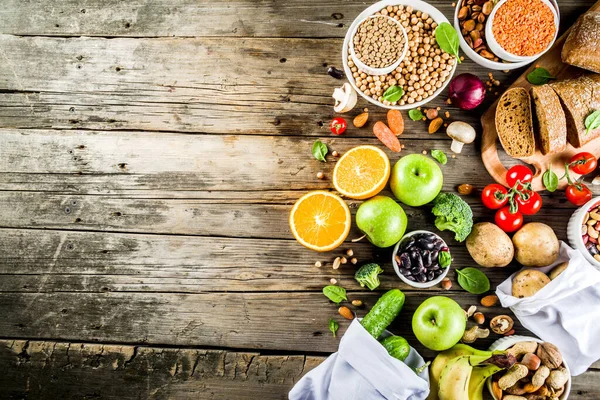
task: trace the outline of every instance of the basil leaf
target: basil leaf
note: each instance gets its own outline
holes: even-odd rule
[[[332,318],[330,318],[329,323],[329,329],[332,333],[334,338],[335,336],[336,338],[336,334],[339,328],[339,325],[337,321],[336,321]]]
[[[422,120],[425,116],[419,109],[412,109],[408,111],[408,114],[411,119],[411,120],[416,121]]]
[[[481,294],[486,292],[490,290],[490,284],[489,280],[485,274],[477,268],[468,267],[461,270],[455,270],[458,274],[458,282],[461,287],[465,290],[473,294]]]
[[[454,28],[447,22],[443,22],[435,29],[435,35],[436,41],[441,49],[446,52],[456,57],[458,63],[460,64],[461,62],[458,51],[459,51],[459,38],[458,34]]]
[[[431,156],[437,161],[441,164],[444,165],[447,163],[447,158],[446,154],[442,151],[440,150],[431,150]]]
[[[441,268],[446,268],[451,265],[452,258],[449,252],[445,251],[441,251],[438,255],[438,263]]]
[[[346,290],[343,288],[339,286],[331,285],[327,286],[323,288],[323,293],[328,299],[337,304],[338,304],[344,300],[347,300],[346,294]]]
[[[543,175],[542,180],[545,187],[549,192],[553,192],[556,191],[558,184],[558,176],[550,169],[548,169]]]
[[[596,110],[586,117],[585,122],[586,131],[586,135],[592,130],[596,129],[600,127],[600,110]]]
[[[531,72],[527,75],[527,79],[531,84],[536,85],[542,85],[547,83],[551,80],[556,78],[551,75],[547,69],[541,67],[537,67]]]
[[[326,162],[325,156],[328,154],[328,147],[323,143],[321,141],[317,140],[318,141],[315,141],[312,147],[312,155],[318,160],[324,162]]]
[[[403,96],[404,92],[403,88],[399,86],[390,86],[383,94],[383,99],[388,101],[392,103],[398,101]]]

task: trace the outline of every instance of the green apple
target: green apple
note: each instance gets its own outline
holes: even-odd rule
[[[356,214],[356,223],[358,227],[367,237],[371,243],[378,247],[385,248],[396,244],[403,236],[406,230],[407,224],[407,217],[403,209],[396,201],[389,197],[385,196],[376,196],[361,204]]]
[[[419,342],[429,349],[437,351],[443,351],[448,349],[455,345],[462,337],[466,328],[466,316],[460,305],[450,298],[443,296],[435,296],[427,299],[418,307],[413,316],[412,323],[412,328],[415,335]]]
[[[425,156],[418,154],[412,154],[403,157],[395,164],[392,170],[390,184],[393,194],[404,204],[415,207],[424,205],[430,202],[438,195],[442,188],[443,182],[443,175],[439,166],[431,159]]]

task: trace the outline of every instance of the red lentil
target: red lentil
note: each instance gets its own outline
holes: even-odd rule
[[[492,28],[494,36],[499,45],[510,53],[519,56],[533,56],[540,53],[547,48],[553,39],[556,32],[556,27],[554,21],[554,16],[548,5],[539,0],[509,0],[500,7],[497,11],[494,19]]]

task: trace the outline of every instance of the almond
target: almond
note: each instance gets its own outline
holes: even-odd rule
[[[360,128],[364,126],[368,120],[369,115],[367,112],[363,112],[354,118],[353,123],[354,126],[358,128]]]
[[[342,306],[340,308],[339,306],[338,312],[341,316],[349,320],[353,320],[354,318],[354,314],[348,307]]]
[[[499,299],[498,298],[496,295],[490,295],[483,297],[481,300],[481,305],[485,307],[492,307],[496,305],[497,304]]]
[[[438,131],[443,124],[443,119],[440,117],[433,119],[430,124],[428,130],[429,134],[432,134]]]

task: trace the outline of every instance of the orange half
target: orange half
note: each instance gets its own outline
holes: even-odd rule
[[[313,191],[300,198],[294,205],[290,213],[289,222],[292,233],[297,241],[307,248],[317,251],[322,252],[333,250],[342,244],[347,237],[349,233],[351,225],[351,214],[349,208],[342,198],[336,195],[325,191]]]
[[[374,196],[384,189],[390,176],[391,167],[389,159],[385,153],[380,149],[374,146],[366,145],[356,147],[348,151],[337,161],[333,174],[333,185],[339,193],[353,199],[366,199]]]

